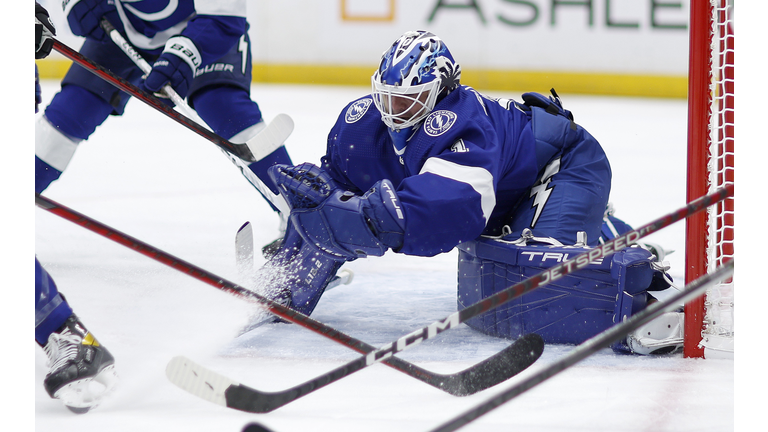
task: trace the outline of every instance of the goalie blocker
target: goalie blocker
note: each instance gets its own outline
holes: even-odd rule
[[[486,334],[515,339],[527,333],[538,333],[546,343],[565,344],[579,344],[642,310],[652,301],[648,293],[669,288],[668,278],[655,255],[643,247],[635,246],[623,250],[591,263],[585,268],[526,294],[500,307],[467,321],[469,327]],[[590,248],[579,244],[573,246],[563,245],[554,239],[534,237],[527,229],[521,237],[483,237],[459,245],[458,280],[458,310],[462,309],[543,271],[576,256]],[[672,352],[683,346],[682,312],[670,312],[663,315],[629,335],[626,339],[613,345],[614,351],[625,353],[659,354]]]

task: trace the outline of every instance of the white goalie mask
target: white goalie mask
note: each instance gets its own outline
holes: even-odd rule
[[[442,40],[430,32],[422,31],[410,31],[401,36],[382,56],[379,67],[372,77],[372,94],[375,105],[380,112],[384,123],[391,129],[396,131],[414,126],[423,120],[433,109],[437,101],[459,86],[460,66],[456,63]]]

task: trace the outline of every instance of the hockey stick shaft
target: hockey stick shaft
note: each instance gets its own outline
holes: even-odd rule
[[[246,161],[254,161],[254,156],[246,145],[237,145],[232,143],[174,110],[154,96],[143,91],[133,84],[121,77],[117,76],[107,69],[97,64],[56,39],[52,37],[54,49],[80,66],[118,88],[152,107],[201,136],[207,139],[222,149]]]
[[[252,302],[259,303],[271,313],[301,326],[363,354],[373,351],[374,347],[269,299],[159,249],[39,194],[35,194],[35,201],[37,206],[104,237],[221,290]],[[394,357],[385,362],[390,367],[456,396],[462,396],[475,393],[500,382],[517,372],[510,368],[507,377],[495,370],[503,367],[510,360],[504,356],[507,352],[514,354],[510,347],[475,366],[456,374],[443,375],[430,372],[399,358]],[[537,353],[527,357],[530,365],[541,355],[541,349],[536,348]]]
[[[600,350],[608,347],[612,344],[665,312],[673,309],[701,295],[711,286],[733,275],[734,271],[734,261],[730,260],[714,273],[702,276],[687,286],[683,290],[664,301],[655,303],[621,323],[614,326],[581,344],[559,360],[538,372],[463,414],[452,419],[430,432],[449,432],[454,431],[462,427],[565,370]]]

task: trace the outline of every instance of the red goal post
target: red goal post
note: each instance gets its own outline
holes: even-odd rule
[[[689,202],[727,184],[734,182],[734,47],[733,0],[691,0],[688,102],[688,153],[687,198]],[[733,323],[733,278],[712,289],[704,296],[685,305],[685,332],[684,353],[686,357],[733,357],[734,328]],[[686,284],[709,272],[734,256],[734,198],[729,199],[687,219],[686,228]]]

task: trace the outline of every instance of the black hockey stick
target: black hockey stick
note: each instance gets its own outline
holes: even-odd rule
[[[618,341],[633,331],[667,311],[671,310],[701,295],[711,286],[733,275],[734,269],[734,260],[730,260],[722,266],[714,273],[702,276],[665,301],[655,303],[624,321],[595,336],[579,345],[559,360],[472,409],[446,422],[430,432],[451,432],[460,428],[572,366],[598,351]]]
[[[304,315],[161,250],[131,236],[123,233],[36,193],[35,201],[37,206],[124,246],[226,292],[247,300],[260,304],[273,314],[313,331],[363,354],[375,351],[374,347]],[[543,351],[543,342],[538,335],[531,335],[520,339],[500,352],[460,372],[444,375],[430,372],[404,360],[394,357],[389,358],[385,362],[388,366],[455,396],[470,395],[500,383],[522,371],[536,361]],[[294,399],[290,399],[277,405],[270,405],[268,410],[274,409]],[[344,370],[343,377],[355,371]]]
[[[251,162],[255,160],[252,153],[246,144],[234,144],[172,109],[172,108],[153,95],[146,93],[130,82],[120,77],[52,37],[54,49],[69,59],[123,91],[140,100],[191,130],[207,139],[222,149],[244,160]]]
[[[693,201],[683,208],[656,220],[636,230],[630,231],[558,265],[457,312],[440,321],[430,324],[345,365],[292,388],[281,392],[265,392],[245,386],[182,358],[172,360],[167,371],[167,376],[180,387],[203,398],[228,407],[250,412],[268,412],[293,401],[342,378],[371,365],[390,358],[397,353],[455,327],[469,319],[491,310],[516,298],[534,289],[582,268],[595,260],[628,247],[640,239],[733,195],[733,184]]]

